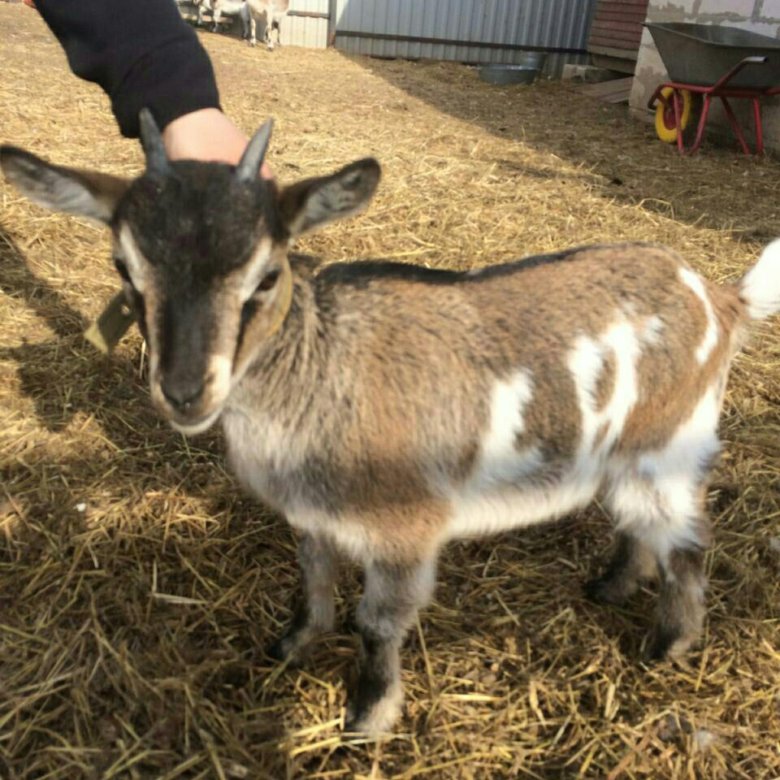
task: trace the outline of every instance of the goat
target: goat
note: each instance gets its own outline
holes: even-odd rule
[[[204,25],[204,12],[208,11],[212,13],[212,20],[213,24],[212,31],[216,32],[218,30],[218,26],[216,22],[213,18],[214,6],[214,0],[191,0],[196,9],[196,24],[199,28]]]
[[[264,40],[268,49],[273,50],[274,44],[271,38],[271,31],[276,30],[276,45],[280,45],[280,32],[281,24],[289,10],[289,0],[246,0],[248,10],[250,34],[249,41],[252,46],[256,46],[256,22],[261,21],[264,26]]]
[[[242,39],[248,39],[250,34],[250,15],[246,0],[192,0],[197,10],[197,17],[196,22],[197,26],[202,26],[204,10],[210,11],[212,15],[212,32],[218,32],[222,16],[234,17],[238,16],[241,22],[242,30]]]
[[[693,272],[678,254],[657,245],[623,244],[577,248],[469,272],[434,270],[390,262],[343,263],[322,267],[289,252],[295,236],[361,210],[379,185],[380,167],[374,159],[361,159],[328,176],[307,179],[283,188],[257,177],[270,138],[271,120],[257,131],[238,166],[168,160],[151,114],[141,112],[147,171],[133,182],[56,166],[12,146],[0,148],[0,162],[7,177],[38,204],[102,221],[113,230],[115,263],[148,345],[152,402],[175,429],[191,436],[222,420],[231,468],[250,492],[283,514],[299,534],[304,599],[288,631],[272,648],[278,658],[297,659],[316,635],[333,628],[337,552],[365,566],[365,589],[355,617],[362,643],[357,688],[349,703],[349,728],[375,735],[392,727],[401,711],[400,650],[404,635],[433,593],[437,555],[448,540],[526,527],[566,515],[600,496],[616,520],[617,545],[605,572],[587,585],[593,599],[620,604],[637,590],[641,578],[660,574],[658,611],[647,647],[651,657],[679,657],[697,641],[705,615],[704,555],[712,535],[704,503],[708,473],[720,446],[716,431],[729,369],[748,323],[780,311],[780,240],[768,246],[755,266],[736,284],[716,286]]]
[[[242,40],[248,40],[251,33],[251,14],[246,0],[212,0],[213,6],[214,32],[218,30],[222,15],[234,17],[236,16],[240,19],[242,31]]]

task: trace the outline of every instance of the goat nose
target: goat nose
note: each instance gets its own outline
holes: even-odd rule
[[[161,382],[161,389],[164,396],[169,403],[178,411],[186,412],[190,410],[193,405],[203,394],[205,386],[203,380],[180,381],[174,382],[169,380]]]

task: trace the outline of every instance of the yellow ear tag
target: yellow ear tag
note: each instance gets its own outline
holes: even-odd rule
[[[291,270],[288,265],[287,272],[282,275],[281,283],[283,286],[277,297],[272,316],[273,318],[265,337],[267,338],[274,334],[282,325],[291,307],[293,295],[293,278]]]
[[[118,293],[113,297],[97,320],[91,324],[84,334],[85,339],[101,352],[108,355],[124,335],[135,320],[135,316],[128,306],[124,293]]]

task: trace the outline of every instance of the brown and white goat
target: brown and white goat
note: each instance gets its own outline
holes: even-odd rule
[[[37,203],[104,221],[114,231],[115,261],[149,346],[151,394],[155,405],[177,430],[194,435],[221,419],[234,472],[252,493],[281,512],[299,533],[304,599],[289,631],[274,647],[280,657],[297,657],[316,634],[333,628],[336,553],[344,553],[365,566],[365,590],[356,614],[363,647],[350,727],[373,733],[392,727],[402,702],[399,652],[404,635],[433,592],[437,557],[447,540],[521,528],[571,513],[599,495],[612,512],[617,530],[616,551],[604,574],[588,586],[598,600],[619,604],[632,594],[642,577],[660,573],[659,607],[648,648],[652,657],[683,654],[699,636],[705,612],[703,555],[711,539],[704,498],[709,468],[719,449],[717,427],[729,366],[747,323],[780,310],[780,241],[768,246],[757,265],[736,285],[717,286],[699,277],[669,248],[635,244],[578,248],[467,273],[427,269],[389,262],[364,262],[316,267],[288,252],[295,236],[360,209],[372,196],[381,172],[373,159],[360,160],[329,176],[306,180],[282,189],[257,177],[270,136],[270,122],[257,133],[238,166],[167,161],[154,120],[142,114],[147,171],[132,183],[55,166],[17,149],[3,146],[0,160],[7,176]]]

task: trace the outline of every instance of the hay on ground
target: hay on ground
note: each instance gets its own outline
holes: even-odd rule
[[[297,581],[293,536],[283,521],[241,494],[223,468],[218,436],[185,441],[155,418],[143,382],[141,341],[134,332],[108,360],[84,344],[80,332],[116,289],[105,233],[90,224],[37,210],[4,183],[0,187],[0,468],[0,776],[11,778],[553,778],[767,778],[780,776],[780,372],[777,321],[760,330],[734,368],[722,429],[726,448],[709,496],[716,525],[706,643],[685,668],[645,666],[637,660],[653,596],[645,591],[624,610],[599,609],[583,600],[581,584],[604,552],[609,523],[597,506],[557,526],[451,546],[442,557],[437,597],[403,655],[408,707],[396,736],[378,745],[341,744],[339,727],[356,645],[347,632],[322,638],[305,668],[291,671],[272,663],[262,650],[286,622]],[[481,84],[473,70],[458,65],[378,61],[292,48],[268,54],[221,36],[203,35],[219,76],[226,110],[249,133],[270,113],[277,122],[269,159],[282,182],[329,171],[359,156],[376,155],[385,167],[382,188],[368,213],[303,241],[302,248],[332,260],[382,256],[431,266],[474,267],[575,244],[629,240],[665,241],[711,279],[735,279],[778,231],[780,166],[774,159],[752,160],[720,148],[683,160],[619,107],[600,105],[559,82],[501,89]],[[2,138],[64,163],[134,176],[143,162],[136,144],[119,138],[103,94],[71,76],[60,51],[35,13],[19,5],[0,4],[0,109]],[[350,571],[339,593],[342,615],[354,605],[358,581]]]

